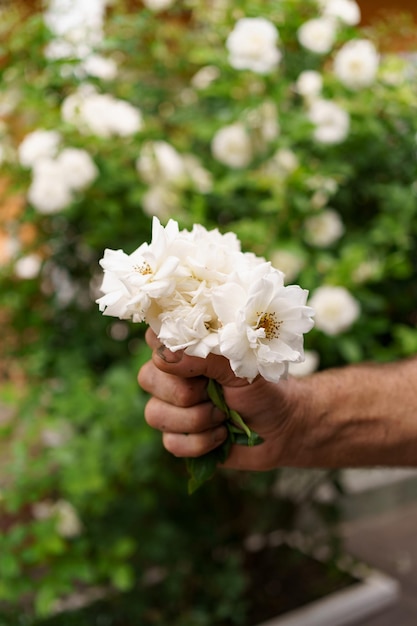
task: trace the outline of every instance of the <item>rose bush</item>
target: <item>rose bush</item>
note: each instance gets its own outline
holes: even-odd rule
[[[255,476],[220,475],[191,500],[185,493],[182,466],[162,452],[159,438],[145,427],[141,417],[145,398],[135,385],[136,369],[147,356],[142,326],[100,315],[95,304],[102,278],[98,262],[107,246],[132,251],[150,235],[151,215],[165,223],[172,217],[188,230],[195,223],[236,233],[246,251],[265,257],[286,274],[286,286],[296,282],[310,291],[310,303],[316,307],[316,327],[306,338],[307,360],[294,375],[364,359],[391,360],[417,351],[416,307],[417,171],[416,69],[406,56],[383,51],[376,32],[359,28],[360,10],[354,0],[283,0],[279,3],[183,0],[70,3],[74,11],[57,1],[23,21],[16,2],[1,7],[0,93],[0,195],[0,291],[3,355],[7,361],[2,396],[17,412],[1,429],[1,451],[6,461],[0,475],[0,601],[32,618],[106,594],[119,614],[136,623],[189,625],[244,624],[243,540],[249,532],[297,524],[299,498],[283,495],[282,471]],[[119,592],[134,588],[133,601],[126,610]],[[307,488],[309,509],[324,511]]]

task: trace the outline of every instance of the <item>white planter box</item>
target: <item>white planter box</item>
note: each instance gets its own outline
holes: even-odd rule
[[[400,590],[399,583],[395,580],[380,572],[371,570],[369,574],[361,582],[355,583],[345,589],[334,593],[322,599],[315,601],[300,608],[262,623],[257,626],[349,626],[362,619],[387,607],[395,602],[399,596]]]

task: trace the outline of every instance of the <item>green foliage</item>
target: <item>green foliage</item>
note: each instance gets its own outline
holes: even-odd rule
[[[0,604],[6,612],[0,623],[15,626],[78,624],[203,626],[244,624],[246,609],[243,541],[249,533],[296,526],[304,508],[312,508],[323,524],[331,526],[337,518],[337,508],[316,504],[313,486],[302,499],[282,494],[280,471],[253,476],[220,473],[192,497],[187,496],[184,464],[163,452],[159,436],[144,423],[145,394],[136,387],[136,369],[150,356],[143,340],[144,327],[102,316],[95,305],[101,273],[98,262],[107,246],[131,251],[150,236],[151,213],[165,221],[172,216],[186,229],[196,222],[237,233],[245,249],[267,257],[312,293],[322,285],[343,286],[359,302],[361,314],[356,322],[332,336],[317,328],[306,337],[306,348],[318,352],[321,368],[366,360],[386,361],[415,354],[417,347],[416,309],[417,171],[415,68],[398,54],[383,57],[373,85],[355,91],[343,85],[333,70],[334,53],[347,41],[365,36],[357,28],[341,24],[334,49],[322,56],[302,48],[297,39],[298,27],[319,13],[314,0],[282,0],[278,3],[242,0],[237,3],[212,3],[205,0],[179,0],[161,14],[120,1],[110,3],[99,53],[118,62],[117,76],[107,80],[83,74],[76,59],[46,59],[45,48],[53,39],[40,14],[21,22],[17,10],[3,10],[0,51],[0,111],[6,123],[0,127],[2,162],[0,234],[9,238],[13,252],[0,264],[0,307],[7,329],[4,352],[25,371],[24,390],[12,385],[3,390],[3,402],[16,408],[16,416],[0,426]],[[27,196],[35,173],[20,164],[17,148],[24,137],[38,128],[60,132],[62,147],[81,148],[91,155],[99,175],[60,211],[44,213]],[[144,126],[133,134],[106,136],[87,131],[62,116],[62,103],[86,83],[141,110]],[[283,58],[277,69],[266,74],[232,68],[224,42],[240,17],[266,17],[278,27]],[[345,140],[331,145],[315,141],[306,103],[294,86],[301,72],[308,69],[322,73],[324,96],[349,112],[351,126]],[[198,173],[173,180],[149,180],[137,171],[136,162],[149,141],[166,141],[179,155],[198,157]],[[218,130],[235,122],[244,125],[254,149],[248,166],[231,167],[214,156],[211,143]],[[312,240],[309,219],[331,208],[340,217],[344,230],[337,239],[318,244]],[[94,608],[53,616],[63,599],[97,599]],[[41,260],[39,271],[25,276],[18,267],[30,254]],[[195,74],[208,67],[213,73],[200,84]],[[162,193],[150,208],[149,191]]]

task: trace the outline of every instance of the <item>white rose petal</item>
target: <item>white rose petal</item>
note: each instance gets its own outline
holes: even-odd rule
[[[278,66],[282,55],[277,46],[279,35],[277,30],[273,23],[266,19],[261,17],[254,18],[243,18],[238,21],[227,39],[226,46],[229,52],[229,63],[236,69],[248,69],[260,74],[266,74],[271,72]]]
[[[235,123],[224,127],[217,131],[213,138],[211,146],[213,155],[220,162],[233,168],[244,168],[248,166],[252,159],[252,144],[248,133],[243,125],[239,123]]]
[[[332,48],[336,39],[337,29],[336,22],[332,19],[324,17],[312,19],[302,24],[297,33],[298,40],[303,47],[317,54],[327,54]]]
[[[379,55],[373,43],[368,40],[361,39],[349,41],[337,53],[334,60],[334,71],[339,80],[347,87],[354,90],[368,87],[374,83],[379,65]]]
[[[323,286],[316,289],[311,298],[308,304],[315,310],[315,322],[316,328],[331,336],[339,334],[350,328],[350,326],[360,317],[360,307],[359,303],[346,288],[339,286]]]

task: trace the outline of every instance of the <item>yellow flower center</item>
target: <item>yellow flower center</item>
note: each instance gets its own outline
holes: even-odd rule
[[[263,328],[265,332],[265,339],[271,340],[279,337],[280,333],[280,328],[283,322],[278,320],[275,312],[270,312],[268,313],[258,313],[258,320],[256,328],[257,330]]]
[[[144,261],[141,265],[138,265],[134,266],[134,270],[141,274],[142,275],[151,275],[153,272],[151,267],[148,262]]]

